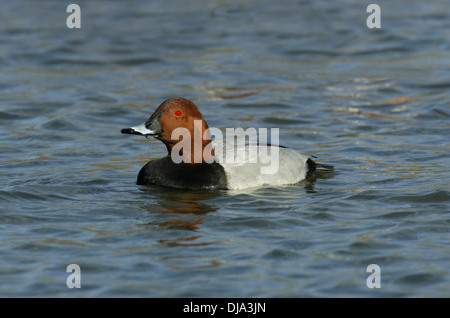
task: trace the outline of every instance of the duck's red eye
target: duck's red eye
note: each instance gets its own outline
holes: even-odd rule
[[[175,114],[177,116],[181,116],[182,112],[180,111],[176,111]]]

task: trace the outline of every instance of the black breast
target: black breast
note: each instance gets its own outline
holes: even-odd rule
[[[182,163],[176,164],[168,156],[163,158],[151,161],[142,168],[138,175],[137,184],[144,185],[153,184],[176,188],[189,189],[227,189],[227,180],[225,172],[222,166],[215,162],[208,164],[192,164]]]

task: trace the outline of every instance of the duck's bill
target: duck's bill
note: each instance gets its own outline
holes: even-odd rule
[[[130,134],[147,136],[151,136],[158,135],[158,133],[156,130],[152,130],[145,127],[145,124],[143,124],[136,126],[122,129],[121,132],[123,134]]]
[[[160,113],[155,116],[153,116],[148,120],[144,123],[137,126],[122,129],[121,132],[123,134],[131,134],[147,136],[156,136],[160,135],[163,131],[161,127],[160,120],[162,113]]]

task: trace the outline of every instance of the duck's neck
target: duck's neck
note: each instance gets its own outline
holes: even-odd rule
[[[168,151],[168,155],[172,157],[174,162],[178,163],[181,162],[195,164],[205,164],[212,163],[215,159],[215,153],[211,141],[206,141],[200,145],[201,147],[194,142],[187,143],[183,143],[183,141],[179,141],[178,143],[174,144],[165,143]]]
[[[173,161],[177,163],[180,162],[195,164],[205,164],[212,163],[215,159],[215,154],[207,124],[203,121],[202,125],[194,125],[193,134],[187,134],[186,136],[180,137],[180,141],[163,141],[167,148],[169,156],[171,156]]]

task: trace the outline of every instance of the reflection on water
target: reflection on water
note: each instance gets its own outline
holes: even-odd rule
[[[142,190],[144,191],[157,192],[158,194],[157,201],[159,204],[156,212],[161,213],[177,213],[186,214],[186,213],[198,215],[203,215],[210,212],[214,212],[219,209],[204,201],[211,200],[222,194],[220,191],[198,191],[188,190],[190,191],[165,188],[154,190],[159,187],[149,186]]]
[[[154,186],[142,186],[141,191],[145,194],[150,193],[155,203],[150,206],[144,206],[143,209],[149,213],[162,213],[170,216],[166,217],[161,221],[154,221],[147,224],[152,225],[156,225],[177,230],[187,230],[195,233],[199,230],[202,223],[209,213],[215,212],[220,208],[207,202],[223,194],[217,190],[211,191],[180,190]],[[196,240],[203,237],[202,235],[195,235],[186,237],[183,233],[182,237],[158,240],[159,242],[167,244],[169,246],[191,246],[208,245],[212,243],[204,242],[197,243]]]

